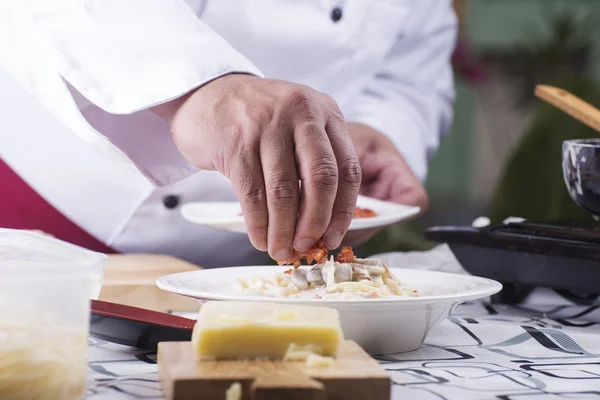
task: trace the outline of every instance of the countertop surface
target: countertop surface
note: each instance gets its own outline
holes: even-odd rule
[[[449,318],[429,334],[423,347],[413,352],[376,357],[391,374],[393,382],[392,399],[450,399],[471,400],[495,399],[528,400],[568,398],[587,399],[600,398],[600,304],[593,298],[558,295],[554,291],[537,291],[526,303],[518,306],[476,302],[463,304]],[[163,399],[157,378],[156,354],[105,342],[90,337],[88,400],[147,398],[145,399]]]

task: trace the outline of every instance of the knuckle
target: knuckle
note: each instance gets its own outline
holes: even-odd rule
[[[310,97],[308,93],[305,89],[298,85],[294,85],[294,86],[288,89],[286,95],[289,102],[293,104],[303,104],[306,102],[310,101]]]
[[[266,202],[266,195],[265,188],[262,186],[258,187],[248,187],[243,189],[242,198],[242,202],[246,204],[249,208],[254,209]]]
[[[310,174],[310,179],[312,183],[318,185],[322,188],[326,189],[329,188],[336,189],[339,177],[338,170],[336,163],[332,160],[320,160],[319,162],[312,166]]]
[[[362,172],[361,168],[360,163],[357,157],[350,157],[342,162],[339,169],[340,179],[341,180],[351,185],[359,186],[362,180]]]
[[[272,183],[268,186],[268,198],[275,203],[281,204],[283,205],[288,204],[291,206],[295,205],[295,203],[298,197],[298,183],[290,180],[279,180]]]
[[[311,232],[310,233],[313,237],[313,239],[320,239],[326,228],[329,222],[329,220],[325,218],[321,213],[319,213],[308,218],[307,219],[307,224],[308,228]]]
[[[267,105],[262,105],[264,106],[250,108],[247,110],[247,114],[250,120],[261,125],[263,125],[274,119],[275,110],[271,106]]]
[[[331,96],[327,94],[322,95],[324,96],[325,104],[327,105],[330,112],[332,118],[336,120],[344,120],[343,114],[336,100]]]
[[[316,115],[316,109],[314,100],[310,93],[306,90],[300,87],[294,87],[288,91],[287,96],[287,103],[290,108],[305,115],[305,116],[312,117]]]

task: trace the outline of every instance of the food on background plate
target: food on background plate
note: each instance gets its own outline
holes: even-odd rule
[[[354,211],[353,218],[372,218],[378,216],[376,212],[371,209],[358,207],[355,207]]]
[[[417,297],[419,294],[417,290],[404,284],[392,274],[391,270],[381,261],[356,258],[350,247],[343,247],[336,257],[327,260],[327,253],[320,259],[325,261],[312,266],[300,267],[298,260],[293,263],[295,268],[276,273],[271,278],[256,276],[246,279],[237,279],[233,285],[234,289],[241,293],[259,296],[297,298],[330,299],[358,299],[381,298],[401,296]]]
[[[344,339],[337,311],[332,308],[255,302],[215,301],[203,304],[193,331],[192,342],[197,357],[202,360],[241,359],[254,359],[258,358],[283,359],[294,357],[294,353],[302,352],[307,360],[309,353],[324,357],[336,357],[340,345]],[[294,361],[299,361],[297,354]]]

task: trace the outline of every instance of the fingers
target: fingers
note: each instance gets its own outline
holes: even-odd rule
[[[265,139],[261,144],[260,156],[264,177],[269,218],[268,223],[268,250],[271,257],[278,261],[287,261],[291,256],[298,212],[299,202],[299,182],[293,150],[294,146],[292,135],[284,132],[274,132],[266,135]]]
[[[271,113],[258,113],[250,119],[260,128],[249,131],[245,128],[240,136],[245,144],[233,144],[233,153],[224,158],[222,169],[228,173],[240,200],[250,239],[257,250],[267,250],[276,261],[288,261],[293,249],[302,252],[309,250],[323,237],[329,250],[338,247],[351,222],[361,180],[360,164],[340,111],[332,99],[305,88],[295,88],[287,91],[277,106],[270,107]]]
[[[388,174],[395,175],[396,181],[390,185],[390,200],[402,204],[417,206],[421,208],[421,214],[427,210],[429,203],[427,192],[423,185],[414,174],[404,159],[401,157],[394,169],[390,168],[386,171]]]
[[[401,204],[420,207],[421,211],[421,214],[427,210],[429,202],[427,192],[419,180],[411,174],[411,176],[406,176],[402,177],[400,176],[390,177],[389,180],[391,181],[389,185],[388,200]]]
[[[303,252],[312,247],[324,234],[329,224],[338,187],[338,169],[335,156],[325,130],[325,124],[317,120],[311,120],[296,124],[294,133],[296,146],[295,155],[298,166],[299,176],[302,182],[301,203],[294,241],[294,249]]]
[[[361,190],[361,194],[383,200],[395,202],[401,204],[421,207],[422,212],[426,210],[428,206],[428,198],[427,193],[421,182],[416,178],[404,160],[393,153],[378,152],[380,153],[367,153],[363,155],[361,166],[365,178]]]
[[[326,129],[337,163],[339,175],[337,193],[333,207],[331,219],[324,237],[325,243],[330,250],[339,247],[344,236],[353,218],[353,214],[357,199],[362,177],[360,163],[353,144],[347,133],[345,123],[343,119],[334,113],[326,125]]]
[[[248,234],[252,244],[256,248],[261,251],[267,251],[267,245],[268,223],[269,219],[267,211],[267,195],[260,160],[257,151],[242,151],[235,156],[236,160],[232,164],[229,177],[235,191],[240,202]]]

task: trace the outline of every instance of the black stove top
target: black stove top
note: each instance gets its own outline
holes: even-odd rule
[[[528,287],[546,287],[565,290],[585,291],[593,293],[600,293],[600,223],[593,220],[585,221],[553,222],[540,222],[530,221],[505,223],[478,228],[470,226],[445,226],[433,227],[426,230],[426,239],[433,241],[447,243],[463,267],[472,274],[498,280],[508,288],[517,285]]]
[[[600,223],[592,220],[587,221],[547,222],[530,222],[528,221],[498,225],[490,228],[496,233],[508,235],[523,236],[553,239],[559,241],[567,241],[591,243],[600,244]]]

